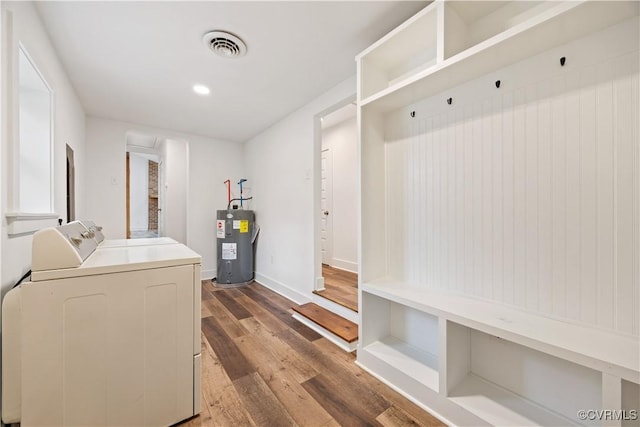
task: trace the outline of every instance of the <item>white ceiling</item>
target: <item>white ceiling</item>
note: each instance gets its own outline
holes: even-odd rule
[[[88,115],[146,125],[239,142],[248,140],[280,119],[355,73],[355,55],[425,6],[427,1],[370,1],[208,2],[160,1],[138,2],[44,2],[36,4],[50,37]],[[248,46],[248,53],[242,58],[227,59],[216,56],[203,45],[202,36],[210,30],[226,30],[242,38]],[[198,82],[211,87],[211,95],[204,97],[194,94],[191,87]]]

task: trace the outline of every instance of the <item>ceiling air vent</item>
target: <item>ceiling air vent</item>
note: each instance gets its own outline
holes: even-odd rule
[[[243,56],[247,50],[246,44],[238,37],[227,32],[221,31],[214,31],[206,33],[203,37],[203,41],[207,47],[213,51],[217,55],[226,58],[234,58]]]

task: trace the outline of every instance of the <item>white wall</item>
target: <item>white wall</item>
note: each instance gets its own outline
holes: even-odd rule
[[[84,215],[85,201],[84,194],[85,184],[82,178],[86,170],[84,162],[85,154],[85,113],[58,59],[39,18],[32,4],[27,2],[1,2],[2,16],[2,108],[1,163],[2,196],[0,200],[0,211],[2,215],[2,237],[1,244],[2,262],[0,275],[3,295],[31,266],[31,234],[8,237],[6,215],[9,208],[9,199],[12,194],[8,186],[12,152],[11,145],[17,132],[16,109],[10,102],[10,94],[17,94],[17,44],[19,40],[26,47],[31,57],[54,91],[54,146],[53,150],[54,210],[62,218],[66,218],[66,143],[74,150],[76,166],[76,211],[79,217]],[[12,52],[16,55],[12,63],[9,56]]]
[[[107,238],[124,238],[126,233],[125,202],[125,167],[126,133],[130,131],[176,140],[187,141],[189,158],[187,208],[187,245],[203,256],[203,278],[215,277],[216,260],[215,229],[216,210],[226,208],[226,186],[222,183],[228,178],[235,183],[244,175],[243,160],[243,146],[240,144],[167,130],[98,118],[90,117],[87,120],[86,155],[87,169],[92,171],[86,178],[86,187],[100,190],[95,192],[87,192],[86,203],[87,208],[85,218],[92,219],[103,226]]]
[[[163,141],[161,150],[163,162],[162,172],[163,172],[162,184],[164,188],[162,193],[164,198],[161,202],[164,228],[164,235],[183,243],[187,243],[188,190],[189,180],[189,161],[188,157],[189,145],[186,141],[168,139]]]
[[[356,118],[354,117],[323,130],[322,137],[322,147],[329,149],[332,156],[333,186],[332,214],[332,256],[331,265],[348,271],[357,272],[358,189],[357,126]]]
[[[133,231],[144,231],[148,230],[148,165],[149,161],[146,157],[138,155],[135,153],[129,153],[130,185],[130,229]]]
[[[245,144],[245,155],[247,176],[254,198],[252,206],[256,213],[256,222],[262,227],[257,245],[256,266],[256,280],[298,302],[309,300],[313,288],[315,271],[314,250],[314,216],[317,212],[314,203],[314,176],[319,173],[319,161],[314,164],[314,116],[355,93],[356,85],[354,76],[302,107]]]

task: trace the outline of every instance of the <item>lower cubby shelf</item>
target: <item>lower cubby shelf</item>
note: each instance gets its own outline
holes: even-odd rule
[[[412,377],[417,381],[423,384],[434,391],[438,391],[439,387],[439,376],[437,356],[417,348],[393,336],[387,336],[367,346],[365,349],[370,355],[391,366],[403,373]]]
[[[535,340],[528,333],[536,324],[538,317],[528,314],[520,315],[510,309],[493,307],[486,303],[473,303],[466,297],[427,292],[415,294],[406,287],[393,288],[384,284],[364,284],[361,293],[361,340],[358,352],[358,364],[418,404],[452,425],[480,425],[513,426],[602,425],[602,419],[580,419],[580,410],[604,411],[611,410],[622,416],[614,425],[638,425],[637,412],[640,408],[640,388],[637,367],[629,366],[624,369],[612,369],[612,365],[577,352],[583,329],[555,321],[540,319],[544,328],[565,335],[567,342],[562,348],[538,339],[544,335],[538,330]],[[627,352],[637,351],[637,341],[605,336],[592,342],[613,342],[615,347]],[[504,328],[491,320],[493,315],[519,322],[506,322]],[[621,355],[621,366],[626,366],[626,355]],[[487,310],[497,312],[488,317]],[[521,331],[516,328],[518,324],[524,325]]]
[[[437,392],[439,388],[438,361],[438,318],[422,311],[367,293],[363,293],[363,300],[372,310],[363,315],[363,323],[368,325],[367,332],[361,339],[362,349],[371,356],[385,363]]]
[[[512,392],[473,374],[469,374],[454,389],[449,395],[450,400],[495,426],[553,426],[576,425],[573,421],[552,412]]]
[[[358,358],[356,362],[360,367],[364,369],[396,391],[442,420],[448,425],[481,427],[482,426],[490,426],[490,424],[454,402],[432,388],[433,383],[422,383],[414,372],[410,372],[405,363],[413,358],[408,357],[406,351],[401,351],[398,359],[389,359],[379,353],[380,345],[387,347],[383,352],[393,352],[384,344],[374,343],[358,351]],[[433,371],[426,375],[432,379],[439,374]],[[428,368],[421,367],[423,374],[428,372]]]
[[[461,330],[466,333],[469,341],[460,346],[459,340],[447,342],[447,355],[465,356],[467,363],[457,363],[457,372],[449,372],[452,380],[448,380],[448,398],[493,425],[518,426],[535,425],[539,426],[582,425],[583,421],[578,418],[579,410],[587,408],[599,409],[602,405],[602,378],[600,372],[476,330],[453,324],[459,336]]]

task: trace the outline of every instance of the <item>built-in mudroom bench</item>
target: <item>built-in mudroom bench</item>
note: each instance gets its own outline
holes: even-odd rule
[[[408,398],[452,425],[640,425],[640,93],[639,78],[640,2],[554,1],[477,2],[437,0],[358,56],[358,118],[360,135],[361,209],[359,292],[360,325],[357,363]]]
[[[578,423],[579,410],[625,409],[629,419],[638,408],[638,361],[640,357],[637,338],[629,337],[545,317],[510,307],[441,291],[425,291],[404,284],[382,282],[363,285],[361,302],[369,308],[362,316],[363,334],[357,360],[360,364],[429,408],[444,406],[459,413],[442,414],[449,422],[476,425],[483,422],[493,425],[569,425]],[[462,413],[451,404],[447,405],[440,396],[446,396],[450,402],[476,415],[477,419]]]

